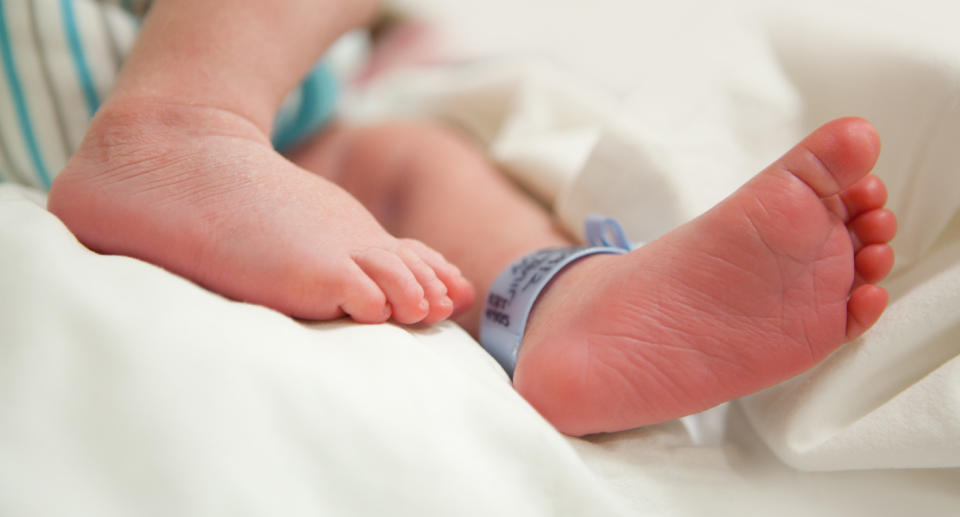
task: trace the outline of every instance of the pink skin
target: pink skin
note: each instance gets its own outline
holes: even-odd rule
[[[454,265],[418,241],[393,238],[357,201],[339,187],[294,165],[271,148],[268,137],[273,117],[284,96],[338,35],[365,20],[374,10],[376,1],[300,0],[265,2],[256,0],[158,0],[153,6],[113,92],[94,118],[82,144],[51,188],[48,206],[84,244],[100,252],[128,255],[148,260],[229,297],[269,306],[293,316],[311,319],[330,319],[348,315],[360,322],[436,322],[466,307],[473,299],[473,289]]]
[[[849,118],[825,124],[713,209],[642,248],[622,256],[600,255],[579,261],[557,276],[535,305],[524,339],[514,379],[515,388],[562,432],[575,435],[621,430],[676,418],[761,389],[805,371],[842,344],[861,335],[879,318],[887,302],[887,293],[876,285],[892,268],[893,254],[888,242],[897,231],[894,214],[883,208],[887,195],[881,180],[870,173],[881,146],[874,129],[864,120]],[[548,214],[521,194],[467,144],[438,128],[397,126],[392,128],[344,129],[293,156],[302,166],[329,176],[361,200],[394,234],[419,238],[458,263],[480,292],[485,292],[499,272],[517,257],[539,248],[570,244],[551,224]],[[322,165],[321,156],[349,141],[353,158],[335,170]],[[457,320],[475,334],[480,316],[475,306]]]

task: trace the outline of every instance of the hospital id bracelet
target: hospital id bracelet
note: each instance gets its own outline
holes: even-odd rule
[[[480,340],[481,346],[497,360],[512,379],[528,317],[539,295],[555,275],[575,261],[594,254],[625,254],[633,249],[618,222],[610,217],[588,216],[585,225],[586,239],[590,246],[542,249],[528,254],[512,264],[500,274],[494,282],[487,296],[481,317]]]

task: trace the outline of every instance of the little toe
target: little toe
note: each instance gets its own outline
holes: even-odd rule
[[[419,241],[412,239],[403,239],[404,243],[432,268],[439,279],[447,287],[447,296],[453,303],[453,313],[459,313],[473,303],[475,296],[473,287],[456,266],[449,262],[438,252]]]
[[[858,280],[864,283],[875,283],[885,278],[892,268],[894,263],[894,254],[892,248],[886,244],[871,244],[860,250],[854,257],[855,269]]]
[[[358,265],[351,261],[348,266],[348,271],[339,276],[341,284],[340,289],[343,300],[340,305],[340,309],[354,320],[360,323],[383,323],[391,317],[391,309],[382,290]]]
[[[413,251],[406,247],[401,247],[397,253],[413,274],[424,290],[426,298],[429,304],[429,312],[423,320],[424,323],[433,323],[448,318],[453,312],[453,303],[447,295],[447,288],[437,276],[434,270]]]
[[[847,225],[849,230],[855,253],[864,247],[873,244],[879,244],[888,242],[894,238],[897,230],[897,221],[893,212],[885,209],[876,209],[862,214]]]
[[[863,285],[852,291],[847,307],[848,312],[847,321],[846,338],[850,340],[859,337],[877,321],[888,303],[888,293],[882,288],[875,285]]]
[[[408,324],[417,323],[427,316],[430,305],[425,297],[424,289],[407,266],[395,253],[379,248],[371,248],[355,255],[354,260],[359,266],[383,291],[391,306],[393,319],[399,323]]]
[[[858,182],[870,171],[875,163],[880,151],[880,140],[874,128],[867,121],[857,118],[845,118],[828,122],[813,132],[795,147],[786,153],[777,163],[780,169],[787,171],[805,183],[821,197],[827,197],[837,194]]]

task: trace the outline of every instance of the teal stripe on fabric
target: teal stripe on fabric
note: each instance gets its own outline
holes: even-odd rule
[[[73,0],[61,0],[60,2],[65,31],[76,71],[83,91],[89,114],[92,117],[100,105],[100,100],[94,85],[90,71],[83,49],[75,16]]]
[[[51,182],[50,176],[44,162],[36,139],[21,83],[17,74],[5,13],[4,0],[0,0],[0,51],[4,73],[13,98],[18,122],[21,132],[27,145],[29,154],[35,170],[44,188],[49,189]]]
[[[275,148],[281,151],[290,147],[298,142],[326,122],[333,114],[339,89],[335,77],[327,64],[321,63],[313,68],[301,85],[301,94],[300,107],[292,121],[277,127],[273,134],[272,141]]]

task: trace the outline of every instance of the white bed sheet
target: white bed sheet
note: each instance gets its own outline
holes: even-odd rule
[[[79,244],[59,221],[36,203],[37,193],[0,185],[0,449],[0,515],[145,515],[672,515],[953,515],[958,503],[956,469],[801,473],[776,460],[736,407],[725,425],[726,440],[708,445],[695,445],[682,424],[674,422],[623,433],[579,439],[560,436],[513,391],[503,371],[458,326],[445,324],[423,329],[331,323],[303,324],[264,308],[227,300],[154,266],[131,258],[96,255]]]
[[[37,204],[38,193],[0,185],[0,445],[0,515],[145,515],[672,515],[952,515],[957,507],[960,473],[956,469],[799,473],[775,459],[736,407],[725,425],[727,440],[696,446],[679,421],[585,440],[560,436],[513,391],[500,367],[454,324],[419,329],[339,323],[303,324],[263,308],[227,300],[156,267],[131,258],[96,255],[79,244],[59,221]]]

